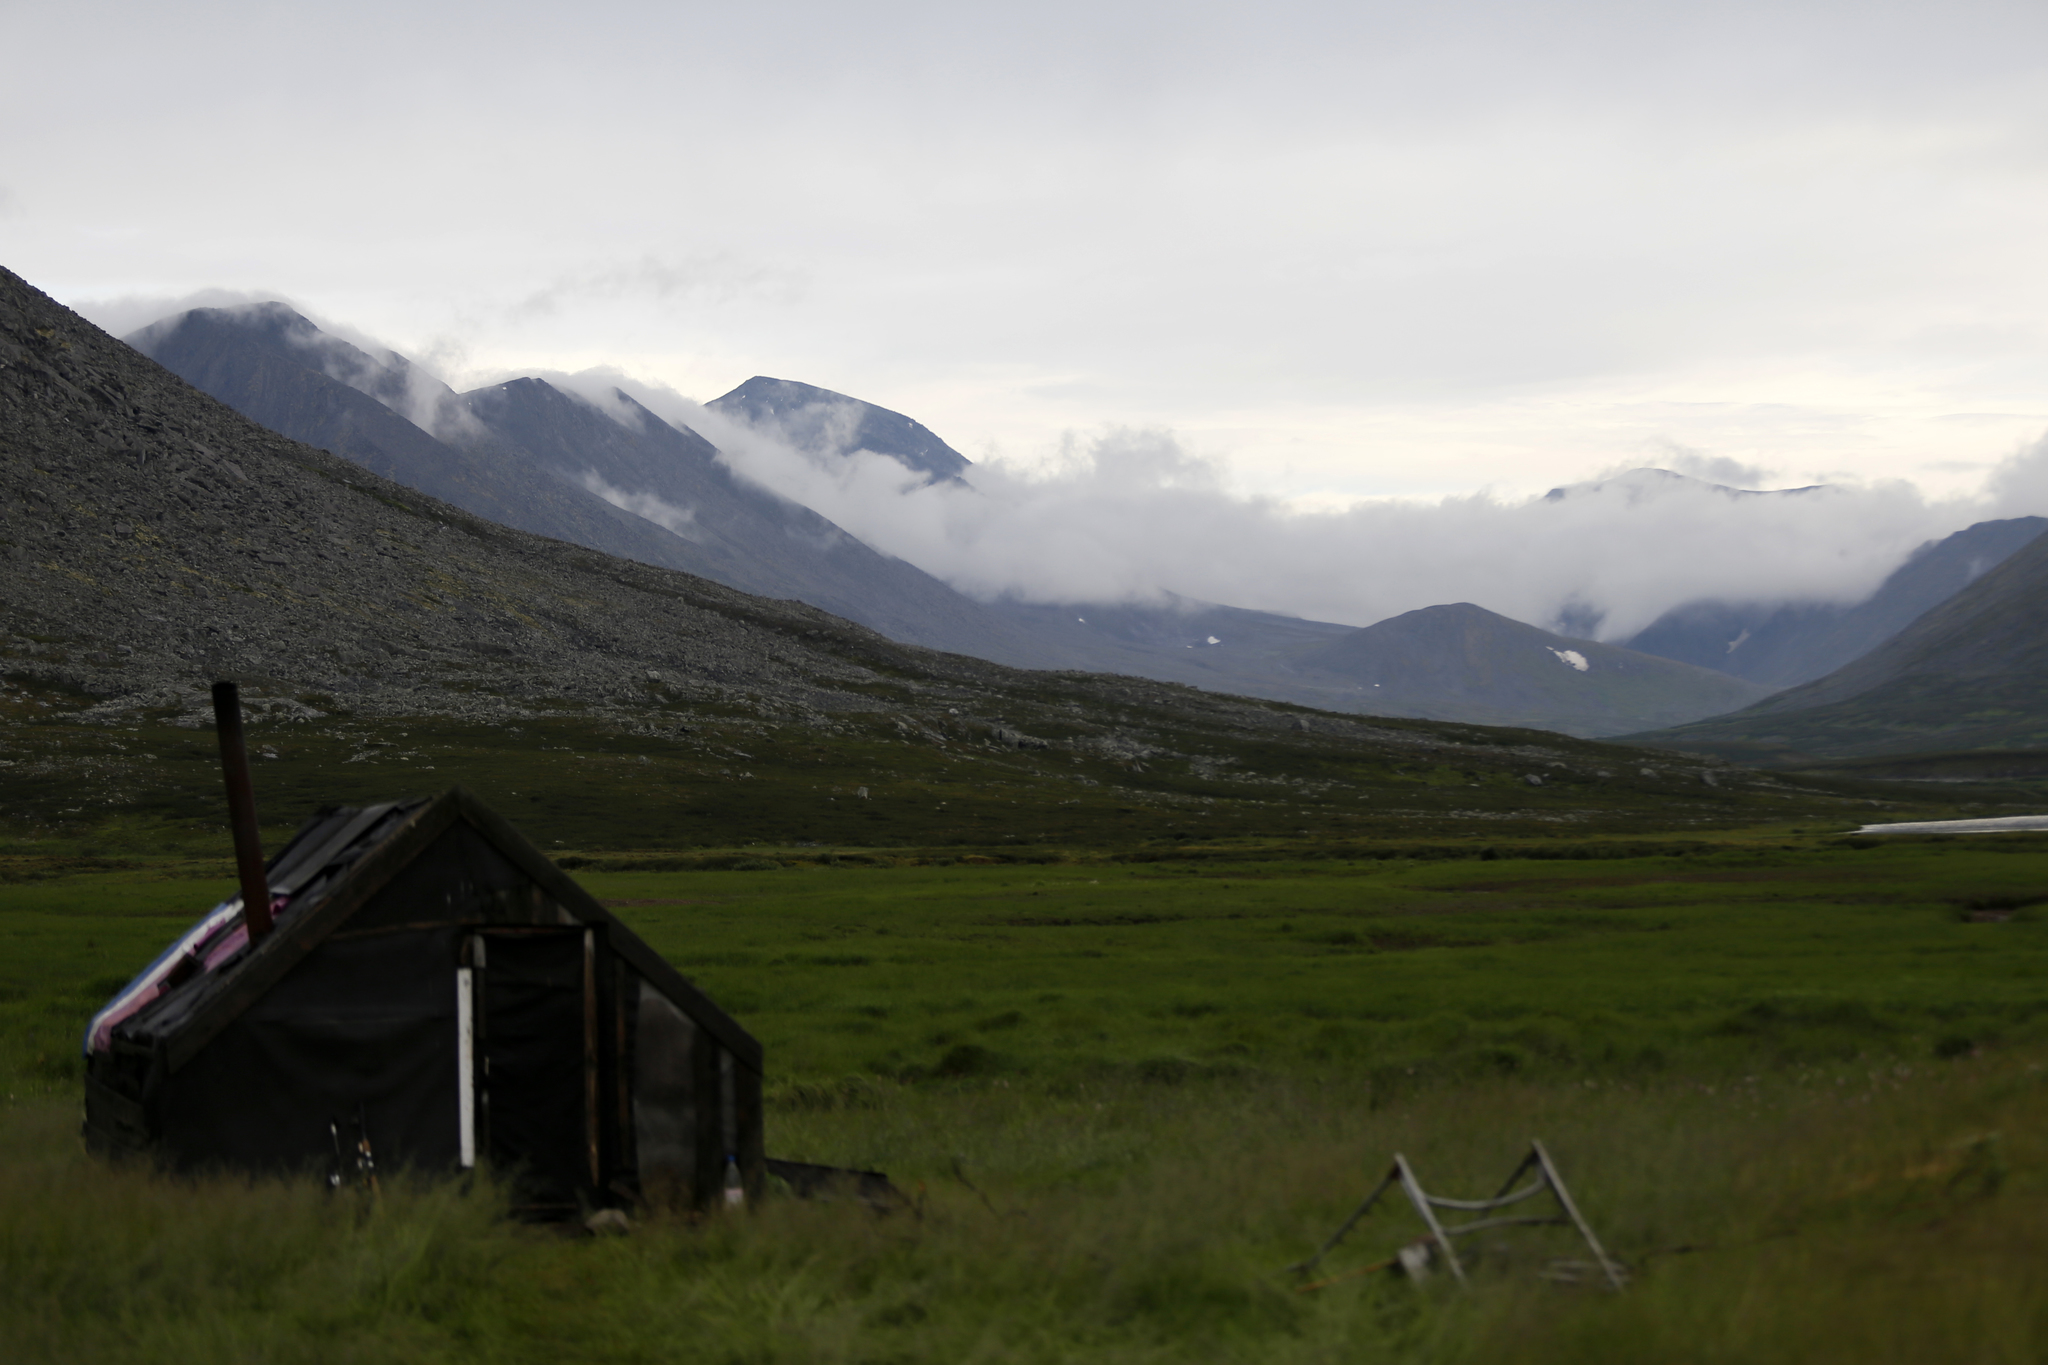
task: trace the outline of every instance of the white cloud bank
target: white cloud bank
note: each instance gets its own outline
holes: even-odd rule
[[[1692,600],[1855,602],[1868,595],[1914,548],[1981,519],[2048,513],[2048,437],[2009,457],[1973,496],[1933,499],[1907,481],[1846,482],[1766,496],[1733,494],[1697,476],[1747,479],[1764,471],[1691,452],[1672,451],[1664,462],[1696,477],[1625,472],[1548,497],[1504,498],[1483,492],[1432,500],[1371,500],[1333,511],[1303,511],[1279,499],[1232,491],[1219,464],[1190,452],[1169,432],[1120,429],[1065,440],[1055,459],[1026,469],[998,460],[974,466],[970,486],[926,484],[894,460],[865,450],[843,457],[809,455],[656,388],[638,384],[633,395],[659,415],[696,427],[747,477],[813,508],[876,548],[898,555],[976,597],[1079,602],[1146,600],[1167,593],[1361,626],[1427,605],[1468,600],[1518,620],[1611,641],[1626,639],[1671,608]]]
[[[595,471],[584,471],[580,482],[589,491],[616,507],[652,522],[686,540],[695,540],[695,509],[684,506],[680,506],[649,492],[630,492],[612,485]]]
[[[744,477],[816,510],[873,547],[906,559],[974,597],[1087,603],[1156,600],[1168,594],[1361,626],[1431,604],[1466,601],[1532,624],[1609,641],[1625,640],[1671,608],[1693,600],[1854,602],[1866,596],[1917,546],[1985,518],[2048,514],[2048,436],[1990,468],[1976,493],[1936,499],[1909,481],[1846,481],[1765,496],[1732,494],[1722,486],[1767,483],[1772,470],[1668,444],[1651,458],[1687,478],[1621,470],[1553,497],[1500,496],[1488,491],[1434,499],[1371,499],[1324,511],[1233,487],[1226,466],[1160,429],[1110,428],[1088,437],[1069,433],[1052,452],[1028,463],[988,459],[969,470],[970,484],[926,484],[925,475],[879,453],[821,454],[785,442],[780,432],[737,423],[669,389],[604,366],[572,374],[544,370],[536,376],[587,399],[624,424],[640,420],[615,394],[622,390],[662,418],[697,429]],[[325,346],[327,371],[380,397],[429,430],[447,434],[446,411],[467,412],[424,367],[408,364],[373,339],[326,322],[386,368],[373,375],[339,372],[343,351]],[[591,474],[585,486],[610,502],[691,539],[695,514],[643,490],[616,488]],[[178,305],[250,306],[250,299],[219,293]],[[119,324],[126,300],[104,306],[96,320]]]

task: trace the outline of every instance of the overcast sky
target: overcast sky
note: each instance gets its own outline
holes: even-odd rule
[[[1759,484],[1907,478],[1935,497],[1969,491],[2048,420],[2048,4],[1987,2],[1556,3],[970,4],[129,4],[0,0],[0,262],[72,304],[218,288],[282,296],[420,356],[452,377],[607,363],[705,400],[758,372],[804,380],[912,413],[976,460],[1052,461],[1065,433],[1163,429],[1237,489],[1322,507],[1370,496],[1530,491],[1682,452],[1754,468]]]

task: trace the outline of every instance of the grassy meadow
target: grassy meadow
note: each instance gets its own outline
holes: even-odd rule
[[[175,1181],[91,1162],[77,1145],[78,1031],[101,999],[232,884],[223,859],[178,855],[16,857],[0,896],[0,1350],[18,1360],[1370,1361],[2035,1361],[2048,1348],[2048,837],[1858,840],[1774,830],[1686,840],[1331,849],[1325,845],[992,854],[757,846],[726,855],[566,854],[581,879],[760,1036],[769,1050],[771,1154],[888,1171],[917,1207],[880,1218],[855,1206],[774,1200],[748,1217],[646,1220],[625,1238],[580,1238],[500,1220],[495,1192],[391,1182],[376,1204],[331,1198],[311,1183]],[[1487,1235],[1471,1290],[1366,1271],[1421,1230],[1406,1208],[1385,1206],[1332,1257],[1309,1292],[1284,1272],[1331,1232],[1399,1150],[1437,1191],[1473,1198],[1495,1190],[1534,1136],[1545,1140],[1602,1240],[1634,1273],[1625,1295],[1544,1282],[1536,1272],[1578,1249],[1552,1229]]]

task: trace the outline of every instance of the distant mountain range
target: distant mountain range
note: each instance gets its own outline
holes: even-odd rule
[[[1630,649],[1699,665],[1773,687],[1790,687],[1820,678],[1870,652],[2048,530],[2048,518],[2025,517],[1979,523],[1921,547],[1868,598],[1857,604],[1700,601],[1673,610],[1625,642]]]
[[[258,778],[271,818],[357,790],[397,791],[467,779],[478,749],[520,750],[518,791],[498,790],[534,813],[592,801],[582,825],[598,849],[623,847],[629,809],[656,801],[678,821],[659,835],[669,849],[734,837],[816,847],[1140,843],[1164,852],[1180,840],[1299,837],[1491,840],[1569,828],[1581,834],[1643,829],[1648,819],[1734,826],[1784,812],[1787,792],[1821,820],[1837,818],[1853,797],[1704,762],[1475,726],[1338,717],[1128,678],[1035,673],[901,644],[821,610],[500,525],[250,421],[0,268],[0,746],[0,811],[16,831],[139,820],[145,830],[217,822],[217,785],[184,787],[204,762],[209,680],[236,677],[270,765]],[[448,742],[440,769],[406,739],[416,720]],[[874,801],[851,799],[853,782],[875,783]]]
[[[1842,758],[1965,750],[2048,749],[2048,537],[2037,537],[1870,652],[1821,678],[1773,696],[1738,713],[1637,737],[1643,742],[1775,762],[1795,762],[1806,755]]]
[[[198,309],[159,321],[128,339],[139,351],[258,422],[491,520],[650,564],[684,570],[751,593],[806,602],[902,641],[1030,668],[1119,673],[1337,710],[1527,726],[1595,737],[1684,723],[1744,707],[1784,684],[1820,676],[1870,649],[2047,526],[2040,519],[1982,524],[1921,551],[1866,603],[1849,607],[1701,602],[1669,614],[1622,647],[1558,636],[1464,603],[1430,608],[1362,629],[1176,598],[1145,604],[977,602],[907,562],[877,552],[818,513],[742,478],[699,432],[660,417],[616,388],[593,399],[529,377],[460,394],[395,352],[371,353],[331,335],[280,303],[233,310]],[[820,459],[885,454],[928,482],[971,482],[972,463],[914,419],[849,396],[789,380],[756,376],[706,406],[715,413]],[[1628,476],[1648,494],[1678,474],[1646,469]],[[1552,498],[1577,496],[1589,486],[1553,490]]]
[[[1343,679],[1356,698],[1355,708],[1426,718],[1456,718],[1503,725],[1529,725],[1533,716],[1545,717],[1545,727],[1579,735],[1610,734],[1633,717],[1644,727],[1675,723],[1671,718],[1719,714],[1758,700],[1772,689],[1703,668],[1603,644],[1555,635],[1465,602],[1413,611],[1295,652],[1296,663],[1312,676]]]

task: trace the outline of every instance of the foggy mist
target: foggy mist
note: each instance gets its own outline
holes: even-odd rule
[[[1609,641],[1626,639],[1671,608],[1693,600],[1858,602],[1918,546],[1983,519],[2048,513],[2048,438],[2005,460],[1975,496],[1935,500],[1908,482],[1837,483],[1794,491],[1739,496],[1711,479],[1750,479],[1763,472],[1729,459],[1674,449],[1663,462],[1690,477],[1621,470],[1553,496],[1505,499],[1483,492],[1435,500],[1373,500],[1330,512],[1303,512],[1279,500],[1233,493],[1219,464],[1187,451],[1170,431],[1118,428],[1065,438],[1055,460],[1020,468],[998,459],[973,466],[966,485],[932,484],[892,458],[864,451],[819,455],[652,385],[597,369],[548,380],[602,402],[616,386],[665,419],[693,427],[719,447],[736,472],[821,513],[877,549],[899,556],[975,597],[1088,602],[1147,600],[1169,594],[1361,626],[1428,605],[1466,601],[1532,624]]]

